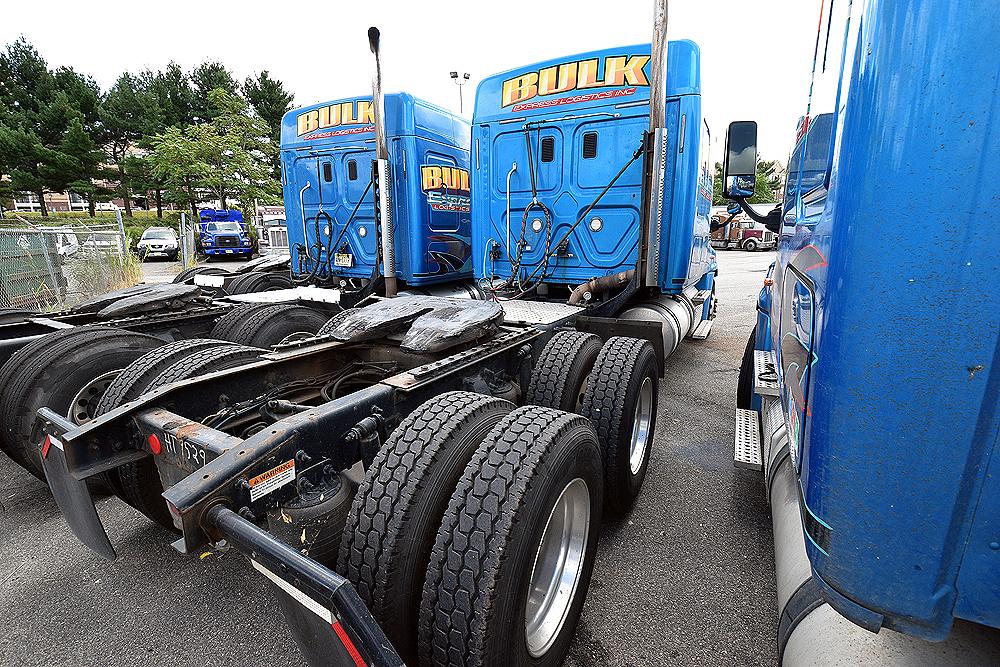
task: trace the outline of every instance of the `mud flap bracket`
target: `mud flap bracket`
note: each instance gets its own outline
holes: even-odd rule
[[[100,519],[86,481],[76,479],[70,475],[61,438],[63,434],[75,428],[74,424],[46,408],[39,410],[39,415],[45,422],[46,438],[42,447],[42,465],[47,481],[55,500],[72,531],[80,541],[107,560],[112,561],[117,558],[117,554],[110,541]]]

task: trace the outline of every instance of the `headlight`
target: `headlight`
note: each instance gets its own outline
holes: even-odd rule
[[[252,243],[248,240],[244,240],[246,241],[243,241],[243,246],[250,246],[251,244]]]

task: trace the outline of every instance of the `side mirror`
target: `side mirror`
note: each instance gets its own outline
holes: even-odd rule
[[[728,205],[726,210],[729,215],[736,215],[741,212],[742,208],[739,202],[733,201]]]
[[[751,197],[754,193],[756,179],[757,145],[757,125],[755,121],[734,121],[729,126],[726,137],[725,159],[723,173],[724,178],[723,182],[724,196],[731,199]]]

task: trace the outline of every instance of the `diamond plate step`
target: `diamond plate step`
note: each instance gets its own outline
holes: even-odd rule
[[[737,409],[736,414],[735,444],[734,451],[734,467],[752,470],[762,470],[762,462],[760,440],[759,415],[755,410]]]
[[[777,379],[776,363],[775,356],[773,351],[768,351],[754,350],[754,392],[763,396],[779,396],[779,387]]]
[[[582,312],[583,308],[566,304],[553,302],[538,302],[513,300],[503,302],[504,320],[506,324],[533,324],[550,325],[569,319]]]
[[[708,320],[702,320],[690,335],[692,339],[701,340],[708,338],[715,320],[713,318]]]

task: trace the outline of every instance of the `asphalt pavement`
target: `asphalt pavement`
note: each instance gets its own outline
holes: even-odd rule
[[[776,604],[770,519],[759,475],[732,467],[735,392],[740,358],[754,319],[754,303],[772,254],[719,251],[718,317],[709,340],[685,342],[666,363],[666,375],[660,386],[656,436],[645,486],[630,516],[604,526],[590,592],[566,666],[717,665],[775,665]],[[45,485],[0,454],[0,667],[47,665],[128,667],[169,664],[178,666],[299,665],[304,663],[264,582],[238,554],[204,553],[201,558],[181,555],[170,546],[173,536],[112,497],[99,501],[97,506],[120,557],[111,564],[88,551],[70,533]],[[146,263],[147,279],[166,282],[181,268],[174,262]]]
[[[150,258],[142,264],[144,282],[151,283],[169,283],[182,269],[182,264],[178,261],[169,261],[157,258]],[[233,270],[243,264],[247,260],[237,259],[221,258],[212,261],[210,265],[229,270]],[[207,260],[203,258],[197,264],[207,264]]]

